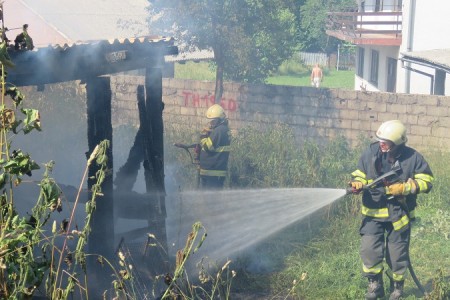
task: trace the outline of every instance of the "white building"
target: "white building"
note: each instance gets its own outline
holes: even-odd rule
[[[404,93],[450,95],[450,81],[446,81],[446,74],[450,72],[450,38],[444,32],[450,28],[450,1],[430,0],[425,1],[413,0],[357,0],[355,8],[348,12],[334,12],[329,14],[329,22],[327,34],[358,46],[355,80],[355,90],[382,91]]]

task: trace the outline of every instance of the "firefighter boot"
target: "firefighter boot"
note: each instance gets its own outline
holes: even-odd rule
[[[382,277],[382,275],[377,275],[376,277],[367,279],[369,280],[367,291],[365,295],[365,299],[368,300],[375,300],[381,298],[383,298],[385,295]]]
[[[389,300],[397,300],[402,298],[403,293],[404,281],[395,281],[391,280],[390,282],[391,284],[390,288],[391,292]]]

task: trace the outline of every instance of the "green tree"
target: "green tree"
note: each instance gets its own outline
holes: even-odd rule
[[[300,7],[300,28],[299,45],[302,50],[314,52],[319,51],[328,53],[336,49],[339,41],[333,37],[327,36],[326,31],[327,13],[337,11],[345,11],[356,7],[356,2],[353,0],[302,0],[298,2],[304,2]]]
[[[179,41],[181,48],[198,49],[211,49],[214,53],[216,69],[216,79],[215,102],[219,102],[222,96],[224,78],[241,82],[261,82],[286,59],[291,56],[295,48],[298,29],[297,23],[295,0],[193,0],[189,1],[169,0],[155,0],[150,2],[150,27],[155,33],[173,36]]]

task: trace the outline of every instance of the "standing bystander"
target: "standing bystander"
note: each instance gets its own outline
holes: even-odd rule
[[[316,63],[312,70],[311,75],[311,85],[314,87],[319,88],[320,86],[320,84],[323,79],[323,74],[322,70],[317,63]]]

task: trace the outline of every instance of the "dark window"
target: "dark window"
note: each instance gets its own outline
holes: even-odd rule
[[[376,86],[378,86],[378,71],[379,59],[379,55],[378,51],[374,50],[372,50],[371,55],[371,61],[370,78],[370,82]]]
[[[397,65],[397,60],[393,58],[388,58],[387,63],[387,87],[386,91],[389,92],[395,92],[396,88]]]
[[[396,10],[398,11],[402,11],[402,0],[398,0]]]
[[[374,11],[377,12],[382,11],[383,9],[383,1],[381,0],[376,0],[375,7]]]
[[[365,0],[361,1],[360,6],[360,12],[365,12],[365,1],[363,1]]]
[[[362,78],[364,77],[364,52],[365,54],[364,48],[359,47],[358,50],[358,60],[357,71],[357,75]]]

